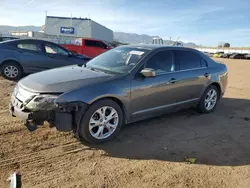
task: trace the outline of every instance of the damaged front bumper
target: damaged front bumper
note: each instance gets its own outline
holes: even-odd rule
[[[30,111],[21,109],[11,103],[9,105],[9,110],[12,117],[17,117],[23,120],[24,121],[24,125],[28,128],[29,131],[33,131],[36,130],[38,125],[43,125],[44,123],[48,118],[48,113],[45,111],[32,112]]]
[[[86,103],[80,102],[72,102],[68,103],[66,102],[62,104],[56,104],[55,108],[51,110],[51,109],[47,111],[46,110],[36,111],[33,112],[26,109],[22,109],[17,105],[19,104],[13,104],[12,101],[9,105],[9,109],[10,113],[13,117],[18,117],[25,121],[23,122],[28,129],[28,130],[32,131],[36,130],[39,125],[43,125],[45,121],[49,122],[50,126],[55,126],[58,131],[68,132],[74,130],[78,131],[81,117],[86,110],[88,105]]]

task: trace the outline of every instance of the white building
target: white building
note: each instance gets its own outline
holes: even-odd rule
[[[90,19],[86,18],[76,18],[64,17],[46,16],[44,33],[48,35],[56,36],[60,37],[85,38],[92,38],[101,40],[109,42],[113,42],[113,31],[101,25]]]
[[[246,48],[242,47],[237,47],[233,48],[235,47],[226,48],[210,47],[200,47],[196,48],[196,49],[203,52],[214,53],[220,52],[229,53],[245,53],[250,54],[250,48],[244,47]]]
[[[163,44],[163,39],[159,37],[154,37],[152,43],[153,44]]]

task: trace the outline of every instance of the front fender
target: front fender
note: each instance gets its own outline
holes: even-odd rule
[[[129,107],[130,95],[130,80],[126,78],[120,78],[122,79],[115,80],[111,80],[104,83],[99,83],[85,86],[65,93],[61,95],[56,99],[55,103],[59,104],[62,103],[82,102],[87,104],[90,105],[96,101],[103,98],[114,98],[122,102],[127,111]]]

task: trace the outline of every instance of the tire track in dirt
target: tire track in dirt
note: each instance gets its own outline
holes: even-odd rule
[[[0,136],[5,135],[16,133],[20,132],[25,130],[25,128],[15,128],[17,129],[14,128],[12,129],[7,130],[4,132],[5,131],[1,132],[0,131]]]
[[[75,141],[77,142],[72,142],[57,146],[55,146],[42,150],[28,154],[22,155],[12,158],[0,161],[0,168],[4,168],[4,167],[19,163],[20,166],[31,165],[32,163],[36,163],[37,164],[40,162],[44,161],[48,161],[49,159],[53,159],[72,153],[74,153],[82,151],[85,149],[83,145],[79,142]]]

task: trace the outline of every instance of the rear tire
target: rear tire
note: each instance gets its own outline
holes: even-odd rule
[[[104,99],[99,101],[98,101],[91,105],[84,114],[81,120],[80,125],[79,132],[82,138],[86,141],[90,143],[95,144],[105,142],[111,140],[117,136],[122,126],[124,121],[123,118],[123,113],[120,107],[115,101],[108,99]]]
[[[219,101],[220,93],[218,89],[215,85],[211,85],[206,89],[201,98],[198,106],[198,110],[202,113],[209,113],[214,111],[217,105],[218,99]]]
[[[1,66],[1,74],[5,79],[12,80],[18,80],[22,77],[23,73],[22,67],[16,62],[14,61],[9,61],[5,63]]]

